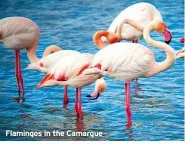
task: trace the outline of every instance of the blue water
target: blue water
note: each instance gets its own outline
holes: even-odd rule
[[[84,88],[82,97],[84,116],[83,123],[77,123],[74,108],[75,89],[71,88],[69,90],[70,103],[67,110],[62,109],[63,96],[62,95],[63,91],[62,87],[45,88],[34,90],[34,88],[42,78],[44,74],[32,71],[23,71],[24,82],[26,91],[26,100],[23,105],[17,104],[10,99],[17,96],[17,91],[16,82],[14,74],[14,52],[5,48],[0,44],[0,136],[0,140],[125,140],[184,140],[184,82],[183,78],[184,72],[183,66],[184,62],[182,59],[177,60],[170,69],[151,78],[145,79],[140,78],[138,83],[132,82],[131,92],[131,104],[133,124],[131,128],[126,128],[127,121],[124,109],[124,87],[123,83],[106,77],[107,85],[107,89],[98,100],[92,101],[88,100],[85,96],[94,90],[94,84]],[[40,58],[45,48],[45,47],[54,44],[66,49],[76,50],[83,52],[95,53],[98,51],[94,45],[92,39],[92,35],[97,31],[102,29],[106,30],[114,18],[118,15],[120,11],[132,4],[139,2],[139,0],[108,0],[103,0],[99,1],[91,0],[84,0],[78,1],[74,0],[56,1],[45,0],[41,1],[34,0],[30,1],[0,0],[0,18],[12,16],[21,16],[28,17],[39,25],[41,32],[40,41],[37,50],[37,54]],[[164,20],[167,24],[173,35],[173,39],[170,45],[176,50],[180,49],[184,46],[178,41],[184,34],[183,26],[184,18],[183,11],[184,7],[183,0],[173,1],[175,0],[161,0],[153,1],[147,0],[157,7],[162,14]],[[95,132],[99,131],[103,132],[103,137],[97,137],[95,138],[87,137],[5,137],[5,130],[23,131],[21,130],[32,131],[53,130],[66,131],[69,129],[75,131],[82,131]],[[21,60],[22,70],[26,67],[29,62],[24,49],[21,53]],[[164,60],[165,56],[164,52],[157,49],[152,48],[158,61]],[[154,39],[163,40],[163,36],[154,32],[152,35]],[[148,46],[143,39],[138,42]],[[136,92],[139,87],[141,90]]]

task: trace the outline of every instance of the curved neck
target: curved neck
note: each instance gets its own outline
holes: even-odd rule
[[[32,45],[33,46],[31,46],[26,49],[27,51],[27,55],[31,63],[36,62],[40,61],[39,60],[39,59],[36,55],[36,49],[38,44],[38,40],[35,40]]]
[[[167,56],[165,60],[162,62],[155,62],[154,67],[153,66],[152,73],[148,76],[151,76],[156,74],[162,71],[164,71],[168,69],[174,62],[176,57],[174,49],[167,44],[162,42],[153,40],[150,36],[150,31],[154,29],[153,26],[154,22],[150,22],[145,28],[143,32],[143,36],[147,43],[152,46],[163,50],[165,51]]]
[[[105,47],[105,43],[101,40],[102,35],[103,36],[107,37],[109,33],[110,32],[104,31],[100,31],[96,32],[93,36],[93,40],[95,45],[99,48],[100,48],[100,49]]]
[[[61,48],[55,45],[50,45],[52,46],[48,46],[45,50],[42,57],[43,58],[52,53],[62,50]]]
[[[122,37],[121,35],[122,31],[122,28],[124,24],[128,24],[134,27],[140,31],[143,31],[144,27],[141,25],[139,24],[141,23],[136,23],[132,20],[128,19],[124,19],[117,27],[117,29],[116,33],[120,41]]]

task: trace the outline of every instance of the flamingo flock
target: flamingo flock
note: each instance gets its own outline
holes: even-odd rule
[[[96,47],[100,49],[95,55],[88,53],[82,53],[72,50],[63,50],[59,47],[55,45],[48,46],[44,52],[42,58],[37,58],[36,51],[40,37],[40,31],[38,26],[30,19],[23,17],[8,17],[0,20],[0,43],[2,43],[4,47],[15,51],[15,76],[17,81],[18,97],[12,99],[19,103],[23,103],[25,100],[25,91],[21,69],[20,54],[20,50],[25,49],[27,50],[27,56],[30,62],[26,70],[35,70],[47,74],[38,84],[35,88],[39,88],[49,86],[64,86],[64,97],[63,108],[66,108],[69,101],[68,92],[68,86],[76,88],[75,104],[74,107],[78,119],[83,119],[82,100],[82,88],[96,82],[94,92],[86,97],[88,97],[93,100],[98,98],[101,93],[106,90],[106,83],[103,77],[106,75],[111,78],[125,82],[125,109],[129,126],[132,125],[130,94],[130,81],[140,78],[146,78],[154,76],[161,72],[168,70],[173,65],[175,60],[179,58],[184,58],[185,54],[185,50],[184,47],[180,50],[176,52],[169,44],[172,39],[172,35],[162,17],[156,7],[148,3],[141,2],[130,6],[123,10],[113,21],[107,31],[101,30],[97,31],[93,36],[93,40]],[[156,62],[154,53],[144,45],[138,44],[138,40],[143,39],[152,47],[163,50],[166,54],[166,59],[161,62]],[[151,38],[150,33],[153,30],[165,36],[165,42],[157,41]],[[119,42],[122,40],[132,41],[132,43],[126,42]],[[184,43],[184,37],[179,41]]]

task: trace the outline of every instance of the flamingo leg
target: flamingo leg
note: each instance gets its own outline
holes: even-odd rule
[[[20,50],[16,50],[16,55],[15,53],[16,57],[16,74],[15,72],[17,82],[18,92],[18,98],[16,100],[21,103],[24,102],[24,93],[25,95],[24,89],[23,78],[21,73],[21,69],[20,56]],[[22,90],[22,97],[20,93],[21,92],[21,88]]]
[[[78,106],[78,88],[76,88],[76,92],[75,105],[74,107],[76,112],[77,117],[79,117]]]
[[[82,98],[81,92],[81,88],[78,88],[78,106],[79,118],[82,119],[83,119],[83,114],[81,100],[82,102],[81,98]]]
[[[133,40],[132,43],[138,43],[138,40]],[[138,78],[137,78],[132,81],[135,81],[137,83],[138,82]]]
[[[69,101],[69,99],[67,93],[67,86],[64,86],[64,97],[63,108],[66,108]]]
[[[16,50],[15,55],[16,59],[15,63],[16,69],[15,74],[17,82],[16,80],[17,84],[18,90],[18,96],[20,99],[20,91],[21,93],[20,89],[20,85],[18,73],[18,66],[19,68],[18,64],[19,66],[18,61],[18,52]]]
[[[125,83],[125,91],[126,99],[125,100],[126,104],[125,108],[127,116],[129,126],[130,125],[132,124],[131,112],[130,105],[130,82],[126,82],[128,83]]]

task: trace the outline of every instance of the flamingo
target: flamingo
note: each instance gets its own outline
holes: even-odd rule
[[[15,74],[17,82],[18,92],[18,97],[13,99],[16,100],[14,101],[21,103],[25,101],[24,95],[25,95],[24,85],[23,82],[23,78],[21,72],[20,52],[20,50],[24,49],[24,47],[27,51],[27,56],[31,63],[35,63],[39,61],[39,59],[36,55],[36,50],[40,36],[40,31],[38,26],[31,20],[27,18],[23,17],[8,17],[0,20],[0,41],[4,46],[5,47],[15,51],[15,66]],[[45,56],[52,52],[54,52],[53,50],[49,48],[44,51],[43,56]],[[55,50],[56,51],[61,50],[59,49]],[[22,90],[22,94],[21,96],[21,92]]]
[[[115,79],[125,82],[126,105],[125,108],[127,116],[128,121],[128,125],[132,124],[130,105],[130,81],[139,77],[146,78],[151,77],[157,74],[170,68],[173,64],[176,58],[176,55],[174,49],[168,45],[162,42],[153,40],[150,36],[150,31],[154,30],[160,33],[164,33],[165,29],[167,29],[166,24],[162,21],[158,20],[154,20],[154,21],[148,23],[143,32],[144,39],[145,39],[147,43],[154,47],[164,50],[166,52],[167,58],[162,62],[156,62],[155,59],[153,52],[148,48],[140,44],[132,43],[115,43],[107,46],[96,53],[92,61],[91,68],[92,66],[92,68],[85,71],[84,74],[88,75],[89,74],[98,74],[107,75]]]
[[[48,73],[52,68],[59,60],[62,61],[65,57],[74,55],[75,54],[80,54],[80,52],[72,50],[61,50],[54,53],[48,55],[39,60],[37,63],[33,63],[29,64],[26,70],[34,70],[39,71],[44,73]],[[106,89],[106,84],[104,80],[105,79],[98,79],[95,86],[95,90],[91,95],[95,97],[97,98],[91,98],[91,100],[98,98],[101,93]],[[69,101],[69,99],[67,93],[67,86],[64,86],[64,97],[63,108],[66,108]],[[49,49],[57,49],[60,48],[54,45],[52,45],[46,48]]]
[[[81,106],[81,88],[84,86],[90,85],[92,83],[96,80],[103,76],[100,74],[84,75],[83,72],[87,69],[88,69],[91,63],[92,58],[93,60],[93,55],[89,54],[83,54],[79,53],[81,54],[75,54],[71,56],[68,56],[64,58],[61,60],[59,60],[57,64],[55,64],[51,70],[41,81],[36,87],[37,88],[48,86],[57,86],[55,85],[64,86],[69,86],[76,87],[76,91],[75,108],[77,116],[79,119],[83,119],[83,114]]]
[[[105,43],[109,42],[110,44],[118,42],[121,40],[126,40],[134,42],[132,43],[137,43],[139,39],[143,38],[143,31],[147,24],[152,21],[155,20],[161,20],[162,22],[162,17],[160,13],[156,8],[156,7],[148,3],[142,2],[141,2],[130,6],[123,10],[113,21],[106,32],[102,30],[97,32],[96,33],[93,37],[95,45],[100,49],[105,47]],[[165,29],[163,33],[165,40],[166,43],[170,43],[171,39],[172,39],[172,35],[168,29]],[[97,96],[92,94],[87,97],[89,97]],[[138,80],[137,78],[136,81]]]
[[[133,43],[137,43],[139,39],[142,39],[143,35],[143,31],[147,24],[152,21],[155,20],[161,20],[162,22],[162,17],[160,13],[157,9],[156,7],[151,4],[145,2],[141,2],[130,6],[123,10],[113,21],[109,27],[107,31],[99,31],[99,35],[103,36],[102,39],[105,42],[113,43],[118,41],[123,40],[133,41]],[[172,37],[171,33],[167,30],[166,29],[163,33],[166,42],[168,43],[170,42]],[[140,24],[141,27],[139,29],[134,25],[139,24]],[[105,45],[102,43],[99,48],[103,48]]]
[[[70,50],[61,50],[62,49],[55,45],[52,45],[46,48],[47,49],[51,49],[55,50],[60,49],[60,51],[55,52],[50,54],[43,55],[43,58],[38,61],[36,63],[32,63],[27,66],[26,70],[34,70],[39,71],[45,73],[49,72],[49,70],[51,70],[54,65],[60,60],[67,56],[75,54],[79,54],[79,52],[78,51]],[[68,104],[69,100],[67,92],[67,86],[64,86],[64,97],[63,108],[66,108],[67,104]]]

